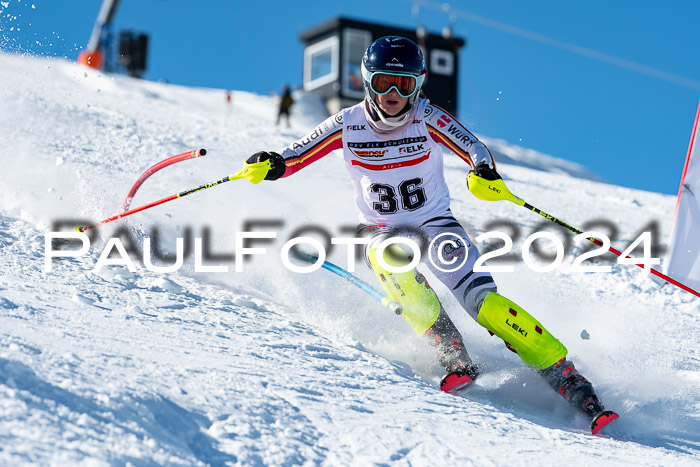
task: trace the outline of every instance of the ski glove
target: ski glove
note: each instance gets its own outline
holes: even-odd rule
[[[512,194],[507,188],[501,177],[495,170],[486,164],[479,164],[475,169],[470,171],[467,176],[467,183],[469,191],[477,198],[483,200],[488,201],[509,200],[518,203],[519,199]]]
[[[276,180],[283,176],[286,170],[286,165],[282,156],[278,153],[261,151],[253,155],[246,160],[246,163],[251,164],[262,162],[270,160],[271,166],[264,179],[272,181]]]
[[[487,164],[482,163],[477,166],[473,171],[475,175],[489,181],[497,180],[502,178],[496,171],[496,170],[492,168]]]

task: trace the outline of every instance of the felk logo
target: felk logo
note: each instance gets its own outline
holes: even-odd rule
[[[366,126],[364,125],[347,125],[346,128],[347,131],[364,131],[366,130]]]
[[[411,145],[402,147],[399,148],[399,154],[411,154],[417,152],[424,151],[425,149],[423,144],[419,144],[415,145]]]

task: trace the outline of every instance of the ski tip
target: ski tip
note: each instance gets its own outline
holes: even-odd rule
[[[440,389],[444,392],[451,394],[455,394],[468,386],[473,382],[472,378],[465,374],[459,375],[460,374],[451,373],[444,377],[440,384]]]
[[[591,423],[591,430],[593,435],[597,434],[606,426],[615,420],[619,418],[619,415],[612,411],[607,410],[602,412],[595,417]]]

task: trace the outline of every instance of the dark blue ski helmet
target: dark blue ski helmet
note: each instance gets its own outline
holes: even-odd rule
[[[375,72],[379,71],[405,73],[412,74],[418,76],[426,73],[425,60],[421,49],[412,41],[406,38],[398,36],[386,36],[374,41],[368,48],[363,57],[362,64],[367,71],[371,72]]]
[[[404,113],[408,114],[415,104],[427,72],[422,51],[412,40],[399,36],[385,36],[374,41],[368,48],[363,57],[361,67],[365,92],[377,112],[385,123],[395,126],[396,123],[402,124],[405,122],[388,122],[384,117],[375,100],[378,94],[372,85],[372,79],[375,73],[385,73],[401,75],[409,75],[415,78],[415,85],[412,93],[408,98],[408,110]],[[407,97],[397,87],[396,89],[402,96]]]

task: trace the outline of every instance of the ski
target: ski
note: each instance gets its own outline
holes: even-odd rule
[[[440,389],[444,392],[451,394],[455,394],[464,389],[468,386],[472,384],[474,380],[470,376],[466,374],[449,373],[443,377],[440,383]]]
[[[615,420],[619,418],[619,415],[612,411],[607,410],[600,413],[594,417],[591,423],[590,427],[593,435],[598,434],[602,429]]]

